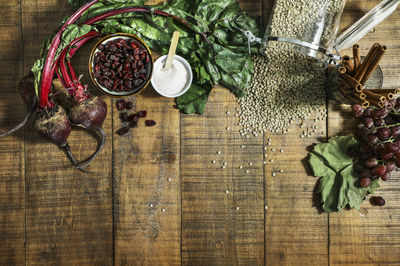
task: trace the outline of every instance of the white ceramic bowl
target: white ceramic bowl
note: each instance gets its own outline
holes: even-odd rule
[[[157,86],[154,80],[154,76],[158,73],[153,72],[153,77],[152,75],[151,83],[154,89],[161,95],[168,98],[175,98],[180,96],[186,93],[189,89],[191,85],[193,80],[193,76],[192,69],[188,62],[182,57],[177,55],[173,58],[181,62],[186,68],[188,72],[188,80],[184,88],[179,92],[175,94],[165,94],[167,93],[161,91]],[[154,64],[154,70],[160,64],[164,64],[167,58],[167,55],[164,55],[156,60]]]

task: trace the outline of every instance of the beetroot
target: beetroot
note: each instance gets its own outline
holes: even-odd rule
[[[105,133],[102,126],[107,114],[107,106],[105,102],[99,97],[95,96],[90,98],[82,103],[78,102],[71,107],[69,117],[70,121],[73,125],[80,126],[87,130],[96,132],[100,136],[100,141],[98,147],[95,152],[90,158],[85,161],[85,163],[80,165],[82,167],[88,166],[97,156],[103,148],[105,144]]]
[[[107,106],[105,102],[99,97],[95,96],[90,98],[85,102],[75,104],[70,110],[69,118],[72,124],[82,125],[85,128],[91,130],[96,130],[101,128],[106,116],[107,112]]]
[[[63,146],[67,143],[67,139],[71,132],[71,126],[68,121],[67,115],[64,109],[60,106],[55,105],[51,110],[42,110],[37,112],[37,117],[35,123],[35,128],[40,136],[41,136],[50,142],[55,144],[59,146]]]
[[[66,112],[62,107],[58,105],[54,105],[52,108],[38,111],[35,123],[35,128],[40,136],[41,136],[50,142],[57,145],[60,149],[64,150],[64,151],[71,161],[74,166],[79,170],[83,172],[88,173],[88,172],[78,165],[78,164],[71,152],[67,140],[71,132],[71,126],[69,123]]]
[[[24,102],[26,106],[26,113],[25,117],[18,125],[4,133],[0,134],[0,138],[6,136],[15,132],[24,126],[29,120],[37,107],[38,99],[35,92],[34,77],[32,73],[30,73],[30,75],[25,77],[20,81],[19,85],[19,89],[20,95]]]

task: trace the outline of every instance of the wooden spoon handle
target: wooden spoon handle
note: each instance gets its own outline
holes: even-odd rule
[[[181,34],[177,31],[175,31],[172,38],[170,47],[167,59],[165,64],[164,69],[165,70],[169,69],[172,65],[176,52],[177,47],[180,35]]]

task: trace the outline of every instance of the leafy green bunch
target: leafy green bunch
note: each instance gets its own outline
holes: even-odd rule
[[[368,194],[374,193],[376,189],[380,187],[379,180],[374,180],[368,188],[362,188],[359,183],[359,175],[354,169],[355,161],[346,153],[350,147],[357,147],[359,144],[355,138],[350,136],[345,136],[341,137],[334,137],[330,139],[328,143],[322,143],[314,146],[310,154],[309,162],[315,176],[320,177],[318,187],[318,191],[321,195],[322,206],[325,212],[338,212],[347,207],[358,209]]]
[[[136,6],[143,6],[146,2],[142,0],[101,0],[95,4],[74,24],[69,26],[62,36],[62,43],[60,51],[74,39],[85,34],[91,30],[95,30],[105,34],[124,32],[137,35],[147,43],[151,49],[166,54],[168,50],[171,37],[174,31],[179,31],[181,35],[177,53],[186,59],[192,67],[194,76],[193,83],[188,92],[176,100],[178,108],[185,113],[203,113],[211,90],[216,85],[221,85],[226,87],[239,98],[245,95],[245,89],[251,81],[254,65],[248,53],[248,41],[242,32],[248,30],[259,36],[260,29],[255,21],[242,11],[238,3],[234,0],[173,0],[149,7],[153,10],[160,10],[176,16],[182,20],[178,20],[170,17],[157,16],[153,13],[134,12],[116,15],[90,25],[81,25],[86,19],[103,13],[117,9]],[[77,7],[89,2],[80,0],[69,0],[70,4]],[[37,60],[35,72],[40,74],[41,61]],[[253,47],[251,52],[258,53],[257,48]],[[48,45],[49,40],[44,46]]]

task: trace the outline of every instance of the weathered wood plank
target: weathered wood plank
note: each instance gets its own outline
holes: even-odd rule
[[[182,141],[181,164],[182,188],[182,257],[184,265],[262,265],[264,261],[264,229],[262,138],[250,139],[244,139],[240,137],[234,114],[237,107],[234,96],[227,89],[217,88],[212,92],[204,115],[182,115]],[[224,163],[227,163],[226,168],[222,169]]]
[[[307,164],[308,157],[307,150],[312,144],[325,139],[326,135],[326,119],[317,120],[316,117],[322,117],[316,113],[304,121],[297,121],[292,127],[287,134],[266,134],[264,142],[266,148],[265,185],[266,212],[265,219],[265,233],[266,265],[328,265],[328,218],[326,214],[320,214],[318,201],[315,197],[315,187],[317,179],[313,177]],[[315,124],[319,129],[309,138],[300,138],[304,131],[311,133]],[[304,128],[299,127],[304,123]]]
[[[24,137],[23,130],[21,131],[0,139],[0,218],[0,265],[23,265],[25,262],[25,250],[24,246],[25,238],[25,172],[24,166],[25,162]],[[12,93],[5,93],[0,90],[0,132],[3,132],[19,122],[17,119],[22,119],[23,115],[23,104],[18,94]]]
[[[24,131],[20,130],[12,135],[0,139],[0,240],[0,265],[23,265],[25,262],[25,249],[24,245],[25,239],[25,169],[24,170],[25,158]],[[22,40],[20,8],[20,2],[16,0],[1,3],[2,9],[0,19],[0,27],[2,31],[0,38],[0,71],[2,75],[0,82],[0,134],[16,125],[23,119],[24,105],[19,96],[17,86],[22,74],[23,61]]]
[[[179,162],[180,158],[180,126],[179,111],[173,108],[174,101],[157,95],[150,86],[140,96],[128,98],[134,102],[134,109],[128,113],[141,110],[147,110],[147,118],[156,121],[157,125],[153,127],[145,127],[144,119],[140,119],[138,128],[134,128],[130,133],[124,136],[119,136],[114,133],[114,171],[115,179],[114,183],[115,233],[115,265],[133,264],[144,265],[179,265],[181,260],[180,249],[181,232],[180,221],[181,210]],[[116,109],[114,100],[114,122],[113,131],[116,132],[122,125],[119,119],[119,113]]]
[[[109,137],[104,150],[92,164],[90,168],[96,174],[90,175],[84,174],[74,169],[64,154],[54,145],[48,143],[37,136],[32,127],[28,128],[26,170],[27,174],[26,191],[26,255],[28,264],[41,264],[45,263],[61,265],[111,265],[113,250],[112,243],[112,168],[111,113],[110,111],[104,125],[106,133]],[[36,1],[22,1],[26,71],[28,71],[32,64],[37,58],[42,40],[56,29],[64,15],[71,12],[68,7],[66,1],[51,1],[40,0]],[[77,158],[83,159],[96,149],[96,141],[93,136],[82,130],[75,129],[68,140],[71,148]],[[111,111],[111,99],[104,98],[108,106]]]
[[[400,197],[398,192],[400,185],[400,175],[397,171],[388,182],[381,182],[382,187],[375,193],[385,198],[387,204],[381,208],[372,206],[367,199],[362,206],[360,211],[352,210],[330,215],[330,265],[374,265],[372,264],[398,265],[400,258]],[[364,55],[373,43],[379,42],[388,46],[388,51],[383,60],[381,65],[384,72],[384,88],[395,88],[399,86],[398,72],[400,56],[398,42],[398,36],[400,15],[396,11],[390,18],[359,42]],[[356,121],[352,117],[349,107],[343,106],[331,105],[329,112],[329,136],[334,136],[338,134],[356,133]],[[343,17],[344,27],[353,22],[354,17],[359,17],[381,1],[348,1]]]

